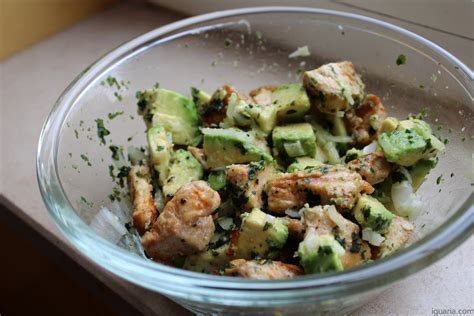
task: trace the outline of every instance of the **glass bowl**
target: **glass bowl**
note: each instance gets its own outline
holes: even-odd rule
[[[263,7],[224,11],[193,17],[159,28],[125,43],[104,56],[77,76],[58,99],[44,126],[40,139],[37,160],[38,181],[45,204],[61,231],[83,254],[104,268],[133,283],[166,295],[196,313],[305,314],[310,312],[325,313],[346,313],[360,306],[381,292],[386,286],[427,266],[444,256],[472,234],[473,200],[472,150],[474,146],[473,74],[468,68],[448,52],[424,38],[391,24],[358,15],[326,10],[290,7]],[[305,276],[297,279],[276,281],[258,281],[196,273],[158,264],[144,258],[130,240],[115,245],[100,236],[87,224],[103,205],[113,208],[108,197],[116,186],[108,174],[112,161],[109,146],[145,146],[145,125],[136,112],[135,91],[159,85],[189,95],[189,87],[194,86],[210,92],[224,83],[232,84],[244,92],[260,85],[300,81],[302,70],[315,68],[328,61],[351,60],[362,75],[368,91],[381,97],[389,115],[401,117],[422,112],[439,137],[447,143],[447,150],[440,155],[439,163],[419,191],[427,208],[416,220],[416,234],[410,245],[391,257],[339,273]],[[101,145],[96,133],[96,120],[101,118],[110,134],[105,137],[106,145]],[[306,45],[312,55],[305,57],[288,58],[290,53]],[[397,65],[396,60],[400,54],[406,55],[406,64]],[[119,207],[125,210],[129,207],[122,195]],[[114,196],[120,198],[118,187]]]

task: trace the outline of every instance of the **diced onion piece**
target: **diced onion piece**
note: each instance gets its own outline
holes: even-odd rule
[[[304,45],[306,46],[300,47],[299,47],[293,52],[288,56],[289,58],[306,57],[311,55],[310,51],[309,50],[308,46]]]
[[[300,212],[292,209],[286,209],[285,212],[285,214],[292,218],[301,218]]]
[[[327,208],[327,210],[329,217],[339,228],[344,229],[346,225],[345,226],[345,221],[342,217],[338,212],[334,206],[331,206]]]
[[[138,148],[134,146],[130,146],[127,148],[128,154],[128,158],[130,161],[132,165],[138,165],[140,161],[145,161],[148,159],[147,158],[144,152],[143,152]]]
[[[402,181],[400,182],[393,183],[391,191],[391,196],[395,212],[399,215],[405,217],[409,219],[413,219],[421,212],[423,205],[421,200],[413,191],[412,186],[409,181]]]
[[[325,135],[325,137],[326,141],[329,141],[337,143],[349,143],[353,141],[352,137],[348,136],[336,136],[329,134]]]
[[[161,190],[159,189],[157,189],[154,196],[154,200],[156,209],[161,213],[165,206],[165,201],[164,196]]]
[[[377,152],[376,151],[378,144],[376,141],[373,141],[373,142],[363,148],[362,151],[364,155],[371,153]]]
[[[217,222],[222,229],[227,231],[233,228],[234,224],[233,219],[230,217],[221,217],[217,219]]]
[[[380,246],[385,239],[382,235],[376,232],[369,228],[364,228],[362,231],[362,239],[367,241],[372,245],[376,246]]]
[[[105,239],[115,244],[117,244],[124,235],[126,235],[127,231],[123,223],[120,222],[118,217],[111,212],[108,208],[102,207],[92,220],[90,224],[90,227]]]

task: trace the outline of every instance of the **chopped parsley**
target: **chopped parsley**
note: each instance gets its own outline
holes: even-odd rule
[[[116,97],[118,101],[122,101],[123,100],[123,96],[118,93],[119,92],[114,92],[114,96]]]
[[[117,161],[121,158],[119,157],[123,157],[123,149],[120,147],[113,145],[112,145],[108,147],[111,150],[112,154],[112,159]]]
[[[397,57],[396,62],[396,63],[398,66],[406,64],[406,56],[402,54],[401,54]]]
[[[227,37],[224,41],[224,46],[225,48],[229,48],[232,44],[232,40],[228,39]]]
[[[154,87],[155,89],[159,89],[160,85],[160,83],[156,82],[155,81]]]
[[[111,88],[114,84],[117,88],[118,89],[122,88],[121,87],[119,83],[116,78],[109,75],[106,79],[106,81]]]
[[[91,208],[92,208],[94,204],[92,204],[94,203],[89,201],[83,196],[81,196],[80,199],[81,202]]]
[[[268,229],[272,227],[272,223],[268,222],[265,222],[264,226],[263,227],[263,231],[267,231]]]
[[[89,158],[84,154],[81,154],[80,156],[82,160],[86,162],[88,166],[92,166],[91,165]]]
[[[118,116],[122,115],[123,113],[124,115],[124,111],[120,111],[118,112],[108,113],[108,117],[111,121],[112,120]]]
[[[436,180],[436,184],[438,185],[442,183],[443,181],[443,175],[440,175]]]
[[[78,139],[79,137],[79,135],[77,130],[75,129],[74,128],[75,138]]]
[[[104,123],[102,119],[96,119],[95,121],[97,125],[97,134],[99,138],[101,143],[105,145],[106,142],[104,137],[110,135],[110,131],[106,128],[105,129]]]

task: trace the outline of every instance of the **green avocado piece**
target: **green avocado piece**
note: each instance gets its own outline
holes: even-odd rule
[[[296,83],[291,83],[282,85],[272,92],[271,99],[273,105],[276,106],[277,113],[277,117],[278,121],[292,121],[300,119],[304,116],[305,113],[309,111],[310,107],[310,102],[305,89],[302,84]]]
[[[354,215],[358,223],[364,228],[369,228],[373,231],[382,234],[386,233],[395,215],[386,209],[384,205],[375,198],[367,195],[362,195],[359,199],[355,207],[354,211]]]
[[[273,130],[272,137],[274,148],[277,150],[278,154],[284,157],[312,156],[316,153],[316,139],[312,127],[309,123],[298,123],[296,124],[290,124],[282,126],[278,126]]]
[[[190,182],[194,180],[200,180],[203,176],[203,170],[202,166],[199,162],[191,153],[183,149],[179,149],[172,154],[172,158],[168,176],[163,186],[163,192],[164,196],[168,199],[172,197],[179,188],[185,184]]]
[[[158,174],[159,181],[160,185],[163,185],[168,176],[168,170],[170,162],[173,145],[171,141],[171,134],[167,132],[163,127],[159,126],[155,126],[147,130],[147,137],[149,149],[150,154],[154,169]]]
[[[138,104],[138,111],[140,115],[143,115],[145,122],[149,128],[155,126],[162,126],[167,131],[172,133],[173,143],[181,145],[188,145],[195,146],[199,144],[201,139],[201,135],[199,131],[199,122],[198,113],[195,104],[188,98],[176,92],[159,88],[161,89],[145,90],[140,94]]]
[[[298,251],[298,255],[300,259],[300,264],[303,268],[306,274],[319,273],[344,270],[340,257],[345,251],[343,247],[336,241],[333,235],[319,235],[313,230],[306,232],[304,240],[299,244]]]
[[[433,160],[424,160],[424,159],[419,161],[414,165],[408,169],[412,179],[412,186],[415,192],[416,192],[423,182],[430,171],[432,169],[436,166],[436,162]]]
[[[324,164],[320,161],[314,158],[310,157],[297,157],[293,163],[288,166],[287,171],[288,172],[302,171],[306,169],[306,168],[317,167],[322,165]]]
[[[213,274],[217,274],[233,257],[228,255],[229,243],[227,243],[215,249],[210,249],[202,253],[187,256],[184,263],[183,269],[198,272],[208,273]]]
[[[235,128],[224,129],[216,128],[203,128],[204,140],[203,148],[207,158],[207,166],[212,169],[226,166],[232,164],[264,160],[268,162],[273,161],[273,157],[264,149],[260,147],[255,137],[251,134]]]
[[[213,170],[215,171],[211,171],[208,177],[208,182],[212,189],[216,191],[220,190],[226,186],[226,171],[224,170]]]
[[[424,157],[426,146],[427,148],[427,143],[423,137],[410,128],[406,130],[402,131],[397,130],[389,133],[382,133],[378,138],[378,142],[384,152],[387,161],[398,164],[402,166],[410,166],[415,164],[416,162]]]
[[[244,213],[242,216],[242,223],[240,228],[239,237],[236,245],[235,258],[251,259],[256,257],[267,258],[273,258],[277,256],[279,251],[286,243],[288,236],[288,228],[286,223],[281,219],[265,213],[255,207],[250,213]]]

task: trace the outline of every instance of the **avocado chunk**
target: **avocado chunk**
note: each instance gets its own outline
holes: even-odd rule
[[[216,191],[218,191],[222,189],[226,186],[226,171],[224,170],[213,170],[215,171],[211,171],[208,177],[208,182],[212,189]]]
[[[399,122],[397,118],[391,117],[387,117],[382,123],[380,129],[380,133],[384,133],[391,132],[397,129]]]
[[[325,272],[340,271],[344,269],[340,258],[345,252],[344,248],[336,240],[333,235],[326,234],[324,235],[318,235],[314,228],[310,228],[306,233],[303,241],[298,245],[298,255],[300,259],[300,264],[303,268],[306,274],[321,273]]]
[[[257,257],[264,258],[274,258],[278,255],[279,251],[286,243],[288,236],[288,228],[286,222],[281,219],[265,213],[255,207],[250,213],[243,213],[242,218],[242,223],[240,228],[239,235],[236,245],[235,258],[250,259]]]
[[[229,99],[227,110],[227,117],[232,124],[243,127],[251,127],[260,130],[263,134],[268,135],[272,130],[276,124],[277,120],[277,113],[276,108],[273,104],[267,105],[252,104],[240,98],[236,93],[232,93]]]
[[[276,108],[278,121],[292,121],[300,119],[309,111],[310,107],[310,102],[305,90],[302,84],[296,83],[292,83],[286,84],[280,86],[272,92],[271,97],[271,102]]]
[[[298,123],[296,124],[291,124],[277,127],[273,130],[272,137],[274,147],[280,156],[285,157],[313,156],[316,152],[316,139],[312,127],[309,123]]]
[[[203,128],[204,140],[203,148],[207,158],[207,165],[210,169],[215,168],[224,167],[231,164],[240,163],[248,163],[248,162],[264,160],[269,162],[274,161],[272,157],[266,150],[259,146],[256,138],[251,134],[235,128],[223,129]]]
[[[168,176],[168,170],[171,158],[171,154],[173,146],[171,139],[171,134],[166,132],[164,128],[160,126],[149,128],[147,132],[147,137],[149,149],[150,154],[154,169],[158,173],[158,177],[160,185],[163,185]]]
[[[303,79],[304,86],[313,103],[320,112],[327,113],[335,113],[338,111],[348,111],[364,99],[364,91],[365,87],[360,77],[355,71],[355,66],[350,62],[344,61],[342,62],[326,64],[314,70],[304,72]]]
[[[197,110],[195,104],[188,98],[176,92],[159,88],[161,89],[147,90],[143,91],[139,96],[138,107],[139,114],[143,116],[148,127],[161,126],[167,131],[172,134],[173,143],[181,145],[190,145],[194,146],[200,143],[201,137],[199,130],[199,122]]]
[[[185,184],[190,182],[194,180],[200,180],[203,176],[203,170],[202,166],[196,158],[189,152],[183,149],[179,149],[172,154],[172,158],[168,176],[163,186],[163,192],[164,196],[168,199],[172,197],[179,188]]]
[[[386,209],[384,205],[376,199],[368,195],[364,195],[359,198],[354,210],[354,215],[358,223],[364,228],[369,228],[373,231],[382,234],[386,233],[395,215]]]
[[[200,90],[194,87],[191,87],[191,94],[192,100],[196,106],[198,110],[204,107],[210,102],[211,98],[211,96],[202,90]]]
[[[379,144],[383,150],[387,161],[398,164],[402,166],[410,166],[414,164],[419,160],[422,159],[426,151],[427,143],[424,138],[413,130],[410,129],[403,131],[396,130],[389,133],[383,133],[379,136],[378,141]]]
[[[287,171],[288,172],[302,171],[308,168],[309,168],[321,166],[324,164],[322,162],[314,158],[305,156],[303,157],[299,157],[295,158],[295,161],[288,166]]]
[[[228,255],[229,247],[229,242],[215,249],[210,249],[202,253],[194,255],[190,255],[186,257],[183,268],[187,270],[198,272],[208,273],[213,274],[217,274],[233,257]]]
[[[412,186],[415,192],[416,192],[423,182],[430,171],[432,169],[436,166],[436,162],[433,160],[424,160],[424,159],[419,161],[414,165],[413,166],[408,168],[408,171],[411,176],[412,180]]]

